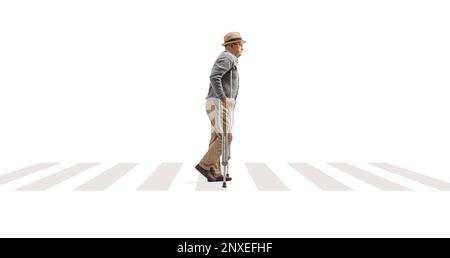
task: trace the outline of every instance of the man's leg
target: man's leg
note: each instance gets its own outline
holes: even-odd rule
[[[206,112],[210,121],[211,125],[211,134],[210,139],[209,146],[207,151],[201,160],[198,165],[205,170],[211,171],[211,175],[216,171],[220,171],[220,166],[221,144],[221,139],[219,135],[220,130],[220,126],[218,122],[219,114],[219,109],[218,105],[220,103],[218,99],[208,99],[205,104]]]
[[[200,167],[213,173],[215,177],[221,176],[221,165],[220,160],[222,153],[222,124],[225,120],[227,124],[228,130],[228,143],[230,144],[233,138],[232,137],[231,129],[232,123],[230,123],[230,119],[229,114],[226,120],[224,116],[219,114],[219,110],[218,106],[220,102],[217,100],[208,100],[206,103],[206,111],[208,115],[209,119],[211,123],[211,136],[208,150],[199,163]],[[228,108],[227,113],[230,111]]]
[[[213,172],[215,177],[217,177],[221,175],[221,165],[220,160],[222,153],[222,135],[220,134],[215,133],[211,133],[211,137],[209,146],[208,150],[199,163],[200,166],[206,170],[211,170],[211,168]],[[228,133],[228,140],[229,144],[231,144],[233,137],[232,138],[232,133]]]
[[[200,166],[206,170],[220,171],[220,166],[221,144],[221,140],[222,140],[219,134],[212,132],[209,147],[207,151],[199,163]]]

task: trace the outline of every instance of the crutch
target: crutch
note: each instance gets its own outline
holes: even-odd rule
[[[228,141],[227,132],[228,134],[227,127],[227,113],[226,102],[225,100],[224,107],[223,109],[221,103],[221,100],[219,100],[220,106],[223,110],[219,113],[223,113],[222,124],[222,155],[223,177],[223,183],[222,187],[225,188],[227,187],[226,180],[227,177],[229,177],[229,169],[230,149],[230,145]],[[230,85],[231,89],[230,90],[231,98],[233,97],[232,72],[232,70],[230,70]],[[232,122],[231,119],[231,113],[230,115],[230,127]],[[230,108],[227,109],[230,110]]]
[[[221,147],[222,152],[222,156],[223,176],[223,183],[222,187],[225,188],[227,187],[226,180],[227,177],[229,177],[229,162],[228,164],[230,157],[230,148],[228,140],[227,133],[226,118],[227,120],[226,112],[225,108],[223,108],[223,112],[221,112],[223,115],[223,120],[222,118],[223,123],[222,130],[222,149]],[[226,101],[225,104],[226,106]]]

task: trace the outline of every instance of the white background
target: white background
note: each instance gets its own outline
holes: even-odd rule
[[[221,45],[225,32],[239,31],[247,42],[239,62],[240,87],[235,116],[233,155],[234,162],[352,162],[387,161],[420,170],[448,181],[450,135],[448,89],[450,82],[450,4],[445,1],[123,1],[2,1],[0,6],[0,159],[2,166],[10,168],[48,161],[67,162],[183,162],[188,166],[195,165],[206,151],[210,129],[204,106],[212,64],[223,49]],[[444,218],[450,213],[442,204],[449,196],[442,193],[412,193],[404,197],[356,192],[346,197],[316,193],[303,203],[296,195],[259,194],[216,196],[197,193],[178,195],[174,192],[147,201],[173,215],[151,217],[152,211],[129,204],[148,196],[127,193],[117,196],[104,193],[88,197],[70,193],[55,196],[48,192],[42,195],[6,192],[1,199],[8,212],[3,214],[2,234],[31,235],[109,235],[166,236],[222,236],[220,232],[201,224],[203,214],[213,212],[219,219],[221,209],[202,204],[204,200],[216,200],[221,197],[237,202],[236,208],[228,212],[235,222],[225,236],[277,236],[334,235],[404,235],[410,232],[428,235],[449,235],[450,227]],[[82,203],[94,203],[96,198],[100,201],[120,199],[116,204],[131,205],[128,210],[115,212],[109,205],[92,213],[93,219],[79,215],[89,211]],[[330,205],[342,201],[341,225],[320,223],[318,214],[333,214]],[[22,224],[30,210],[37,199],[42,201],[42,209],[38,216],[43,223]],[[373,204],[360,215],[384,223],[355,223],[355,203]],[[63,217],[79,223],[56,225],[54,200],[62,205]],[[239,214],[248,207],[244,200],[261,204],[241,220],[233,211]],[[182,210],[177,208],[177,200],[183,200],[181,207],[192,210],[182,223]],[[143,221],[168,217],[167,222],[142,226]],[[397,213],[393,219],[385,215],[393,207]],[[283,220],[282,225],[270,224],[269,218]],[[290,214],[274,214],[274,206]],[[268,231],[262,231],[260,224],[269,222]],[[164,231],[174,220],[177,227]],[[407,207],[400,209],[397,202],[404,203]],[[412,224],[401,224],[404,218]],[[303,208],[312,212],[305,215]]]

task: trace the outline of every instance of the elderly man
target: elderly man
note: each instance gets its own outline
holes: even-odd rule
[[[222,135],[225,129],[229,144],[232,140],[231,130],[233,123],[233,115],[239,88],[239,75],[237,70],[238,58],[242,55],[244,41],[239,32],[230,32],[225,35],[223,45],[226,49],[219,56],[214,63],[210,77],[210,82],[209,91],[206,100],[206,110],[211,123],[211,136],[208,150],[199,163],[195,168],[210,182],[223,181],[223,177],[221,171],[220,159],[222,152]],[[232,177],[227,177],[225,181],[230,181]]]

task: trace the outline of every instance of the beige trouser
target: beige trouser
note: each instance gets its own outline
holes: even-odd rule
[[[226,121],[226,129],[228,141],[230,144],[233,138],[231,129],[233,125],[234,118],[234,114],[235,100],[228,97],[226,105],[219,106],[220,100],[213,98],[209,98],[206,102],[206,111],[208,115],[209,119],[211,123],[211,136],[208,150],[199,163],[200,166],[205,169],[208,170],[212,169],[216,177],[221,174],[221,169],[220,158],[222,154],[222,144],[223,122]]]

